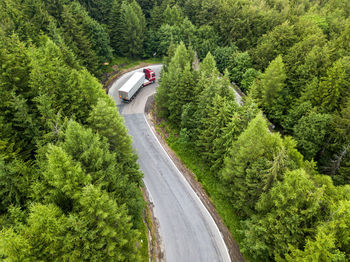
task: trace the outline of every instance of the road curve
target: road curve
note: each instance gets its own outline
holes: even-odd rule
[[[162,147],[147,123],[144,113],[144,106],[149,95],[154,94],[157,83],[143,88],[134,100],[129,104],[122,104],[119,99],[117,92],[122,85],[135,71],[133,71],[123,76],[114,82],[108,94],[113,98],[120,109],[130,134],[133,138],[133,145],[139,157],[139,165],[144,174],[144,182],[154,206],[154,213],[158,220],[159,224],[159,230],[162,240],[162,244],[166,261],[171,262],[202,262],[231,261],[223,239],[213,219],[198,197]],[[161,65],[150,66],[155,72],[158,78],[161,69]]]

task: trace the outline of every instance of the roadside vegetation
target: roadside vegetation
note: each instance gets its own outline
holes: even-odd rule
[[[250,96],[246,97],[244,105],[240,106],[236,104],[235,96],[230,84],[228,73],[221,77],[214,58],[210,52],[200,64],[198,71],[192,68],[194,53],[181,42],[170,54],[169,63],[164,65],[161,81],[156,94],[157,117],[166,121],[161,124],[168,134],[167,142],[183,161],[195,174],[215,204],[219,213],[240,245],[241,251],[250,261],[349,261],[349,225],[350,185],[335,185],[330,176],[321,174],[317,169],[315,162],[305,159],[298,149],[296,140],[289,136],[269,131],[268,122],[263,115],[256,98]]]

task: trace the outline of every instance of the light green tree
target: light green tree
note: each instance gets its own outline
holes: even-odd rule
[[[245,239],[243,243],[244,249],[256,259],[261,261],[273,259],[278,260],[284,260],[284,255],[288,250],[288,245],[303,247],[305,243],[305,237],[314,233],[317,222],[323,218],[323,200],[324,188],[316,186],[308,174],[302,169],[291,171],[285,173],[283,180],[276,183],[274,185],[268,193],[263,193],[256,205],[257,213],[244,222],[244,229]]]
[[[67,240],[71,243],[73,252],[70,254],[79,260],[110,261],[140,261],[139,249],[137,243],[139,240],[139,232],[132,228],[131,218],[127,214],[126,206],[118,206],[114,199],[110,197],[107,193],[92,185],[84,187],[82,194],[74,208],[75,214],[72,214],[69,219],[70,225],[69,230],[71,233],[67,235]]]

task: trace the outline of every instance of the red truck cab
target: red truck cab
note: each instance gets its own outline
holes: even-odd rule
[[[148,68],[144,68],[146,69],[143,69],[143,73],[145,74],[145,78],[150,82],[154,83],[156,79],[155,76],[155,72],[152,70]]]

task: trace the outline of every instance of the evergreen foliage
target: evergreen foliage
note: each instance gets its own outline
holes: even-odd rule
[[[120,40],[118,44],[120,51],[122,55],[131,57],[140,56],[143,52],[143,41],[145,33],[146,20],[139,5],[134,1],[129,4],[127,1],[122,3],[120,12],[120,21],[118,26],[120,27]]]
[[[344,0],[307,1],[227,0],[135,1],[107,0],[74,1],[60,0],[2,0],[0,4],[0,185],[1,207],[0,258],[6,261],[83,260],[114,261],[140,261],[138,248],[139,226],[143,201],[139,188],[142,184],[140,173],[127,131],[113,101],[107,98],[95,76],[102,75],[105,62],[110,62],[113,54],[131,57],[166,56],[156,98],[158,116],[168,120],[183,146],[200,156],[208,167],[211,180],[220,190],[222,199],[242,222],[240,246],[251,261],[349,261],[349,211],[350,155],[350,43],[350,4]],[[229,81],[235,82],[247,95],[242,106],[237,105]],[[270,132],[260,109],[282,135]],[[195,64],[195,54],[200,60],[199,69]],[[327,173],[332,177],[322,176],[317,173]]]
[[[78,2],[63,1],[7,0],[0,3],[0,148],[0,191],[1,201],[0,259],[7,261],[140,261],[140,230],[144,229],[141,218],[144,202],[140,189],[142,175],[136,162],[137,158],[131,146],[131,140],[113,101],[104,94],[101,83],[91,74],[100,75],[103,63],[111,58],[111,49],[107,32],[104,27],[88,15],[87,11]],[[90,10],[95,15],[104,8],[102,2],[91,3]]]

